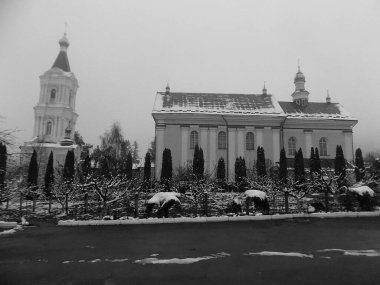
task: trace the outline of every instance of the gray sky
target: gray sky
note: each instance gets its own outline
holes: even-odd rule
[[[380,149],[380,80],[380,1],[372,0],[342,1],[287,1],[283,0],[273,1],[181,1],[177,0],[167,1],[82,1],[70,0],[22,1],[0,0],[0,113],[5,119],[0,124],[0,128],[18,128],[17,138],[19,143],[32,138],[33,126],[33,106],[37,104],[39,93],[39,76],[50,68],[59,52],[58,40],[63,36],[64,22],[68,21],[68,37],[71,43],[68,53],[71,68],[79,80],[79,86],[76,107],[79,114],[77,129],[86,141],[95,145],[99,143],[98,137],[115,121],[120,121],[126,139],[139,141],[142,157],[154,134],[154,122],[151,116],[155,93],[164,90],[166,82],[170,82],[171,90],[186,92],[260,93],[265,80],[269,91],[282,101],[291,100],[291,94],[294,90],[293,79],[297,69],[297,58],[301,60],[301,69],[306,77],[306,87],[310,94],[310,101],[324,101],[328,88],[333,102],[339,102],[360,122],[354,129],[354,144],[365,152]]]

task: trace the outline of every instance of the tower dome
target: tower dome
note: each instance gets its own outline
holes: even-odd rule
[[[65,48],[69,47],[70,43],[68,39],[67,40],[67,36],[65,32],[64,35],[59,41],[59,45],[62,47],[66,47]]]
[[[292,95],[293,99],[293,102],[301,106],[306,106],[308,103],[308,99],[309,93],[305,88],[305,84],[306,80],[305,79],[305,75],[301,72],[300,67],[299,65],[298,67],[298,71],[295,76],[294,81],[295,86],[295,90]]]

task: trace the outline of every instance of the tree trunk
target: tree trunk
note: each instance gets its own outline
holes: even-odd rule
[[[85,193],[84,198],[84,212],[87,213],[88,211],[88,193]]]
[[[249,205],[250,203],[248,198],[247,197],[245,202],[246,212],[247,217],[249,214]]]
[[[51,212],[52,198],[50,194],[49,199],[49,203],[48,212],[50,215]]]
[[[289,193],[287,192],[285,192],[285,211],[288,215],[289,211]]]
[[[33,205],[32,212],[35,212],[36,208],[36,198],[37,197],[33,196]]]
[[[195,217],[199,216],[198,215],[198,201],[197,196],[194,200],[195,204]]]
[[[205,193],[204,198],[204,215],[207,216],[208,214],[208,195],[209,194]]]
[[[20,194],[20,199],[19,212],[20,218],[22,215],[22,208],[23,198],[21,192]]]
[[[329,194],[327,189],[325,192],[325,209],[326,213],[329,212]]]
[[[103,217],[107,215],[107,200],[106,197],[103,201]]]
[[[135,194],[135,198],[134,196],[135,202],[134,217],[137,218],[138,214],[138,194]]]
[[[10,208],[9,207],[9,199],[7,197],[6,202],[6,209]]]
[[[65,212],[67,216],[68,213],[68,195],[66,192],[65,197]]]

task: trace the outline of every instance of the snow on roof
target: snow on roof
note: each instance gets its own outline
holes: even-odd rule
[[[256,197],[262,199],[260,200],[264,200],[268,198],[267,194],[264,192],[260,190],[246,190],[244,194],[245,194],[245,196],[250,198],[254,198]]]
[[[273,95],[253,94],[234,94],[212,93],[173,93],[157,92],[156,97],[155,104],[153,109],[153,113],[197,113],[220,114],[238,114],[261,115],[284,115],[284,114],[278,102]]]
[[[162,207],[167,203],[172,200],[173,200],[178,203],[181,204],[178,198],[179,196],[180,198],[180,193],[174,192],[158,192],[150,199],[149,199],[147,203],[150,204],[155,204]]]
[[[368,196],[374,197],[374,192],[370,187],[366,186],[359,186],[357,187],[348,187],[349,191],[354,192],[361,196],[362,196],[367,193],[370,195]]]
[[[293,102],[288,102],[280,101],[279,104],[282,108],[285,113],[288,117],[304,118],[323,119],[338,119],[357,120],[351,116],[348,111],[344,109],[342,105],[338,103],[311,102],[310,102],[305,106],[300,106]]]

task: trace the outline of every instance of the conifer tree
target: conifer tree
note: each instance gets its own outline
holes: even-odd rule
[[[319,173],[320,173],[321,169],[321,162],[319,154],[319,151],[317,147],[315,149],[315,171]]]
[[[217,179],[221,181],[224,181],[225,179],[225,162],[222,156],[218,161],[217,170]]]
[[[145,157],[144,170],[144,180],[146,181],[150,181],[151,177],[151,157],[149,152],[147,152]]]
[[[264,148],[260,146],[257,149],[257,159],[256,163],[257,175],[262,177],[267,175],[266,174],[265,156]]]
[[[201,147],[199,150],[199,172],[198,174],[199,178],[203,178],[204,176],[204,157],[203,150]]]
[[[314,149],[315,148],[311,147],[309,163],[310,176],[311,178],[313,177],[313,173],[317,172],[316,171],[316,163]]]
[[[162,164],[161,173],[161,182],[165,182],[169,181],[172,177],[172,163],[171,150],[166,148],[165,148],[163,152]]]
[[[67,152],[64,164],[63,175],[64,180],[69,183],[72,182],[73,182],[75,170],[74,166],[75,162],[75,157],[74,152],[75,151],[71,150]]]
[[[359,148],[357,148],[355,152],[355,171],[356,181],[361,181],[364,177],[364,162],[361,149]]]
[[[31,199],[35,200],[35,196],[37,195],[38,183],[38,171],[37,154],[35,150],[34,150],[29,164],[28,173],[27,183],[28,189],[28,194],[26,198],[30,200]]]
[[[280,167],[279,174],[280,180],[284,183],[286,183],[287,175],[287,167],[286,152],[284,148],[282,148],[280,152]]]
[[[235,163],[235,181],[238,183],[242,182],[242,181],[246,176],[246,166],[245,159],[241,157],[237,157]]]
[[[337,175],[341,175],[345,176],[346,173],[345,160],[342,147],[341,145],[337,145],[336,150],[336,156],[334,161],[335,169],[335,174]]]
[[[7,162],[7,150],[6,145],[0,142],[0,197],[4,190],[5,184],[5,178]]]
[[[127,179],[131,179],[133,174],[132,170],[133,166],[133,161],[131,152],[128,152],[128,153],[126,161],[126,173]]]
[[[303,149],[299,148],[298,152],[296,152],[294,163],[294,170],[295,180],[300,182],[304,181],[305,175],[304,162],[302,150]]]
[[[89,155],[85,155],[87,156],[85,157],[83,163],[81,165],[82,177],[85,178],[90,174],[91,168],[91,160]]]
[[[199,148],[198,144],[196,144],[194,149],[193,160],[193,173],[196,177],[198,175],[199,171]]]
[[[53,152],[51,151],[48,159],[48,163],[46,169],[44,180],[45,180],[45,184],[44,191],[46,197],[50,197],[52,193],[52,188],[54,184],[54,163]]]

